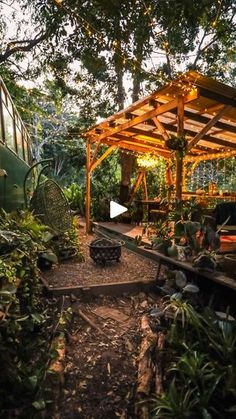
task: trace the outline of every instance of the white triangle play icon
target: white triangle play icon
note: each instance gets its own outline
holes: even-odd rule
[[[110,201],[110,218],[113,218],[127,211],[128,209],[125,207],[113,201]]]

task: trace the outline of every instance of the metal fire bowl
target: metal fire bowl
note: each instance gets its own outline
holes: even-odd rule
[[[90,256],[96,263],[104,265],[108,262],[114,261],[118,262],[121,256],[121,248],[124,243],[124,242],[116,240],[115,240],[103,238],[99,239],[96,239],[92,241],[89,245],[90,251]]]

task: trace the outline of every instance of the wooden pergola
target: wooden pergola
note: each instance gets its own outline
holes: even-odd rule
[[[88,231],[90,227],[90,204],[91,174],[94,170],[111,152],[117,148],[137,153],[149,153],[169,159],[176,158],[176,176],[175,187],[176,199],[180,200],[182,196],[183,170],[185,163],[192,163],[193,168],[202,160],[231,157],[236,155],[236,89],[214,80],[194,71],[189,71],[148,96],[134,103],[127,108],[116,113],[90,129],[83,135],[87,141],[87,182],[86,205],[86,223]],[[184,157],[167,147],[167,140],[173,135],[179,137],[185,136],[187,143],[187,149]],[[98,152],[102,144],[107,146],[106,151],[98,158]]]

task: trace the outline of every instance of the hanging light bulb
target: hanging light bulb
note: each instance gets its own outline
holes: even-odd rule
[[[156,167],[160,164],[163,159],[163,158],[157,156],[149,153],[146,153],[146,154],[138,156],[137,159],[137,163],[138,167],[146,170],[150,170]]]

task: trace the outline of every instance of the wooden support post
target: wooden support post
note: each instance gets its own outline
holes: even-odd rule
[[[148,192],[147,185],[146,172],[143,172],[143,180],[144,190],[145,200],[148,200]]]
[[[197,161],[193,162],[191,168],[189,169],[188,176],[192,176],[194,171],[199,163],[199,161],[195,160]]]
[[[138,175],[133,186],[130,194],[130,198],[128,203],[131,204],[134,198],[135,194],[137,191],[140,185],[144,175],[144,172],[139,170]]]
[[[172,178],[172,174],[170,164],[171,163],[167,162],[166,171],[166,177],[167,193],[167,199],[169,204],[171,200],[171,187],[173,183]]]
[[[187,163],[183,162],[183,169],[182,182],[182,186],[183,184],[182,189],[184,191],[186,191],[186,187],[187,175],[187,169],[186,164]]]
[[[183,157],[179,151],[176,151],[176,200],[177,202],[181,201],[182,197],[182,184],[183,164]],[[178,123],[177,136],[179,137],[183,137],[184,133],[184,97],[179,95],[178,102],[177,115]]]
[[[96,161],[90,163],[90,166],[89,169],[91,173],[106,157],[117,147],[114,145],[110,146]]]
[[[91,151],[91,146],[89,138],[87,141],[86,148],[86,230],[88,234],[91,230],[90,221],[90,203],[91,197],[90,199],[91,189],[90,167]]]

